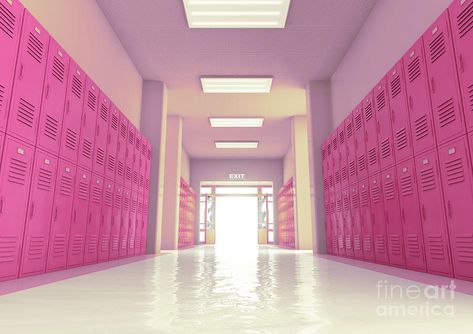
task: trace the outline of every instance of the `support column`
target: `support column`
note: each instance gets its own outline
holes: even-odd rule
[[[164,184],[165,140],[166,132],[167,110],[168,106],[167,101],[168,95],[166,85],[162,82],[144,80],[143,84],[141,122],[140,131],[148,138],[152,145],[152,150],[150,188],[149,216],[148,221],[147,248],[147,253],[159,253],[161,248],[161,233],[163,204]]]

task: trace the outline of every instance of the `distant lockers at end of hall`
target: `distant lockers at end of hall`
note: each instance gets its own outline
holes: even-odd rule
[[[473,0],[455,0],[427,30],[328,138],[322,146],[327,248],[329,253],[405,268],[473,280],[473,222],[471,215],[473,198]]]
[[[151,146],[149,142],[67,53],[17,0],[0,0],[0,190],[0,280],[8,279],[145,253],[151,155]]]

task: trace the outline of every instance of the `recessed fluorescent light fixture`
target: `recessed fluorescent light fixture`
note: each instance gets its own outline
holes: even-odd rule
[[[285,26],[291,0],[183,0],[185,10],[189,27],[192,28],[284,28]]]
[[[211,126],[212,127],[262,127],[264,120],[264,118],[211,118],[209,119]]]
[[[254,149],[258,148],[258,141],[216,141],[214,146],[218,149]]]
[[[201,82],[204,93],[269,93],[271,89],[272,81],[272,77],[201,77]]]

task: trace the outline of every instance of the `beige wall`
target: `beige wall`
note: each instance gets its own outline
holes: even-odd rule
[[[190,159],[188,154],[184,147],[182,148],[181,163],[181,176],[186,182],[190,184]],[[195,191],[198,189],[194,189]]]
[[[292,138],[291,139],[291,144],[289,149],[284,157],[283,166],[283,180],[285,184],[292,176],[293,178],[295,173],[294,168],[294,151],[293,147]]]
[[[95,82],[139,129],[140,123],[142,81],[141,77],[95,0],[21,0],[24,5]]]

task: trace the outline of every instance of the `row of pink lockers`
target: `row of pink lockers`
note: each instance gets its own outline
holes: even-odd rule
[[[452,275],[452,260],[456,276],[469,279],[473,278],[473,225],[468,220],[468,208],[473,206],[470,153],[466,132],[472,129],[473,95],[472,65],[473,61],[472,35],[470,30],[473,26],[473,1],[454,1],[449,10],[445,11],[344,122],[322,147],[324,182],[326,204],[329,251],[400,266],[443,274]],[[364,206],[366,211],[359,222],[357,205]],[[349,215],[343,215],[343,206]],[[360,235],[360,228],[366,230]]]
[[[46,249],[49,237],[49,226],[53,203],[56,202],[54,217],[65,229],[71,219],[81,222],[81,232],[71,238],[70,253],[78,253],[79,246],[84,248],[86,237],[84,232],[87,214],[90,222],[95,214],[99,215],[101,208],[91,200],[89,212],[89,196],[98,198],[97,192],[89,183],[93,181],[99,188],[106,184],[105,189],[114,188],[115,193],[122,192],[142,203],[148,200],[151,145],[90,79],[47,32],[18,1],[0,0],[0,44],[2,48],[0,70],[0,151],[3,155],[0,174],[0,210],[1,278],[14,277],[20,263],[25,217],[28,211],[23,255],[44,268]],[[55,260],[61,258],[58,254],[67,250],[69,238],[62,232],[50,238]],[[62,201],[68,201],[60,195],[74,195],[74,210]],[[22,274],[40,271],[26,264]],[[99,238],[91,232],[91,249],[94,249],[94,238]],[[48,269],[57,269],[65,266],[63,256],[61,265]],[[29,225],[37,229],[28,236]],[[72,189],[60,191],[67,184]],[[53,194],[57,171],[55,198]],[[79,264],[81,255],[75,254]],[[46,195],[46,188],[52,191]]]

